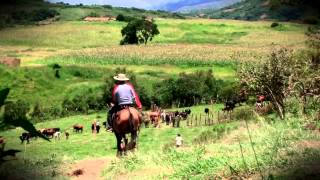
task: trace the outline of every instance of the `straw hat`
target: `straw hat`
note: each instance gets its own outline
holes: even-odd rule
[[[128,76],[127,78],[125,74],[118,74],[118,75],[113,77],[115,80],[120,81],[128,81],[129,80]]]

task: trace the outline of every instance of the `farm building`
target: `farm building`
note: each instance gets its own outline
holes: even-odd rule
[[[103,17],[85,17],[83,20],[87,22],[105,22],[117,20],[116,19],[115,17],[109,17],[105,16]]]
[[[21,60],[17,58],[11,57],[0,57],[0,64],[2,64],[6,65],[10,67],[19,67],[21,62]]]

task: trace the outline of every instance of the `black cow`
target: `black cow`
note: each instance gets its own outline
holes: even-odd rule
[[[209,108],[205,108],[204,111],[206,114],[209,114]]]
[[[105,121],[104,120],[103,125],[106,129],[107,127],[107,122]]]
[[[188,115],[186,112],[180,112],[179,114],[185,121],[187,119]]]
[[[165,118],[166,125],[170,125],[169,124],[172,120],[172,115],[170,113],[166,113]]]
[[[229,100],[225,102],[225,107],[222,109],[225,113],[225,111],[229,112],[233,111],[234,107],[235,109],[236,103],[234,100]]]
[[[28,132],[23,132],[21,136],[18,138],[21,140],[21,144],[26,140],[28,144],[30,143],[30,139],[34,137],[35,137],[37,136]]]
[[[186,109],[185,111],[189,116],[191,114],[191,110],[190,109]]]

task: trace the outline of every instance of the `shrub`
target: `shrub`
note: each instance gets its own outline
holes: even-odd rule
[[[60,15],[59,14],[56,10],[52,9],[40,9],[38,10],[34,10],[32,13],[33,17],[32,20],[35,21],[40,21],[55,17],[56,15]]]
[[[162,106],[181,105],[179,106],[191,106],[197,104],[201,102],[201,100],[205,99],[209,100],[217,96],[217,92],[218,94],[220,86],[220,82],[215,79],[211,71],[200,71],[198,72],[189,74],[181,73],[177,79],[173,78],[170,78],[156,84],[154,88],[157,95],[157,101],[159,101]]]
[[[42,107],[38,101],[33,108],[33,109],[30,115],[33,119],[44,119],[45,115],[43,111]]]
[[[276,22],[273,22],[270,27],[273,28],[278,27],[280,24]]]
[[[88,114],[89,110],[100,110],[104,108],[104,100],[102,94],[102,89],[99,87],[92,88],[94,87],[80,86],[82,87],[77,87],[73,89],[66,93],[65,98],[62,104],[63,112],[60,112],[64,115],[67,115],[77,113],[79,112]]]
[[[110,5],[104,5],[101,7],[107,8],[105,9],[110,9],[114,8]]]
[[[116,18],[117,21],[125,21],[125,16],[121,14],[119,14]]]
[[[40,21],[55,17],[56,16],[60,14],[55,10],[53,9],[38,9],[30,12],[22,11],[16,11],[11,14],[12,23],[21,24],[26,24],[31,23],[36,21]]]
[[[305,17],[303,20],[303,22],[307,24],[311,24],[315,25],[319,23],[319,18],[311,16],[312,17]]]
[[[93,17],[100,17],[98,16],[100,15],[95,12],[91,12],[86,16]]]
[[[243,106],[245,107],[240,107],[235,109],[235,112],[233,117],[237,120],[251,120],[253,117],[253,111],[251,107]]]
[[[4,119],[7,121],[17,121],[21,119],[26,120],[27,120],[26,114],[29,112],[29,104],[21,100],[19,100],[15,102],[10,102],[5,105],[4,112]]]

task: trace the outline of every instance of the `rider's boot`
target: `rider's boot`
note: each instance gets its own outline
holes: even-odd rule
[[[112,132],[113,132],[112,123],[112,114],[110,113],[108,113],[108,116],[107,123],[108,121],[107,125],[108,123],[107,131]]]

